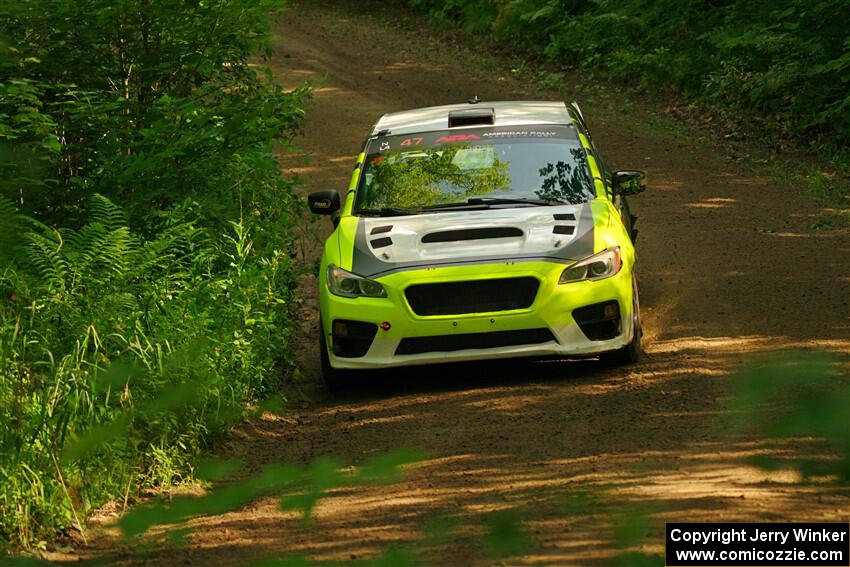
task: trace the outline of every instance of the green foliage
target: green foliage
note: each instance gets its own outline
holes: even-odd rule
[[[641,550],[643,545],[647,542],[649,531],[653,524],[649,508],[644,504],[627,504],[615,523],[613,543],[619,551],[614,560],[613,564],[624,567],[647,567],[660,565],[664,562],[661,557],[649,554]]]
[[[253,254],[249,230],[239,222],[231,235],[217,235],[184,219],[148,240],[127,228],[121,210],[104,197],[95,194],[90,207],[90,221],[78,230],[49,228],[30,220],[34,228],[22,234],[19,258],[0,278],[3,300],[0,323],[0,505],[5,539],[32,544],[51,524],[68,522],[75,512],[84,513],[107,497],[121,497],[130,485],[133,490],[147,486],[168,486],[190,472],[191,459],[243,414],[245,405],[274,390],[277,365],[289,357],[287,313],[293,271],[288,256],[279,253]]]
[[[842,373],[842,362],[846,366],[846,358],[829,353],[810,351],[796,351],[774,356],[750,365],[741,370],[736,379],[737,390],[731,409],[740,416],[738,427],[754,429],[766,438],[781,439],[817,438],[825,441],[836,458],[828,460],[820,458],[799,458],[790,462],[769,458],[759,458],[754,463],[770,469],[785,466],[794,466],[804,475],[820,475],[833,477],[845,484],[850,480],[850,414],[847,410],[850,399],[850,384]]]
[[[280,178],[269,141],[290,136],[304,115],[301,104],[308,91],[304,88],[287,93],[248,63],[250,57],[268,50],[269,12],[280,8],[281,0],[232,0],[210,3],[134,0],[117,5],[105,0],[25,0],[0,7],[0,33],[13,57],[0,60],[0,76],[19,77],[0,85],[0,140],[35,149],[43,166],[59,173],[49,178],[49,189],[3,182],[0,193],[21,203],[25,212],[47,222],[77,217],[92,192],[103,194],[129,211],[132,223],[145,231],[158,228],[150,217],[150,209],[164,209],[189,200],[199,204],[208,220],[224,225],[245,195],[256,205],[254,210],[276,223],[293,203],[287,198],[289,184]],[[22,174],[32,170],[31,160],[15,159]]]
[[[43,82],[25,78],[12,78],[7,81],[0,81],[0,173],[0,194],[17,201],[25,194],[31,199],[45,205],[45,193],[56,187],[56,180],[50,176],[49,170],[57,164],[61,147],[57,134],[57,126],[54,119],[45,109],[44,97],[49,85]],[[0,77],[4,74],[4,66],[0,58]]]
[[[189,496],[177,497],[170,500],[137,507],[122,517],[118,525],[126,536],[131,537],[144,533],[153,526],[178,524],[194,517],[221,514],[236,510],[261,497],[268,496],[278,497],[283,509],[300,509],[307,521],[313,508],[327,491],[349,483],[367,483],[393,482],[400,477],[401,467],[412,464],[422,459],[420,454],[408,450],[401,450],[379,457],[351,473],[343,472],[341,464],[325,458],[318,458],[307,469],[279,463],[267,464],[259,473],[216,489],[201,497]],[[222,470],[230,468],[232,463],[207,458],[207,466]]]
[[[493,557],[515,557],[523,554],[533,546],[530,538],[523,529],[523,520],[521,512],[516,509],[506,509],[490,514],[486,520],[487,530],[484,540],[484,547],[487,554]]]
[[[815,170],[809,175],[804,178],[805,190],[808,195],[820,201],[828,203],[840,203],[844,200],[842,182],[833,174],[828,176],[819,170]]]
[[[410,449],[398,449],[377,456],[363,464],[358,471],[357,479],[361,482],[392,482],[400,480],[400,475],[401,467],[422,461],[424,457],[420,452]]]
[[[850,41],[845,22],[850,20],[850,4],[840,0],[745,1],[734,0],[708,4],[704,1],[644,0],[578,2],[574,0],[479,0],[469,3],[452,0],[407,0],[410,4],[444,21],[459,23],[470,31],[485,32],[500,40],[509,41],[563,63],[598,70],[613,80],[634,84],[648,91],[671,90],[759,117],[779,134],[797,134],[823,152],[838,153],[850,143]]]
[[[174,0],[24,0],[0,5],[0,518],[0,544],[31,546],[72,524],[82,530],[87,512],[109,499],[123,500],[145,487],[163,488],[192,475],[198,455],[246,413],[246,406],[279,407],[279,376],[291,360],[288,306],[296,274],[289,255],[300,206],[275,159],[275,141],[287,143],[301,123],[307,87],[285,93],[251,58],[268,53],[269,16],[281,8],[280,0],[224,0],[220,2],[186,2]],[[201,465],[198,471],[211,480],[234,470]]]
[[[460,22],[468,32],[486,32],[497,15],[497,7],[489,0],[408,0],[409,3],[417,8],[427,12],[434,18],[447,24]]]

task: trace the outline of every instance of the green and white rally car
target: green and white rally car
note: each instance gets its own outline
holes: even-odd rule
[[[335,229],[325,244],[319,276],[322,371],[331,385],[344,379],[346,369],[366,369],[496,358],[598,355],[624,364],[636,360],[640,353],[641,330],[636,279],[633,221],[624,197],[645,190],[645,175],[638,171],[610,171],[594,145],[578,106],[555,102],[480,102],[476,98],[465,104],[431,107],[386,114],[376,123],[359,156],[342,209],[337,191],[321,191],[308,195],[312,212],[333,215]]]

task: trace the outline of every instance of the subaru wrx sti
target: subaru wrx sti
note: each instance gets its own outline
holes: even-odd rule
[[[342,208],[337,191],[313,192],[308,199],[312,212],[333,215],[334,229],[323,249],[319,278],[322,371],[329,384],[340,383],[348,369],[368,369],[498,358],[598,356],[621,364],[635,361],[640,353],[641,323],[635,270],[634,221],[625,198],[645,189],[645,175],[639,171],[611,171],[597,150],[578,105],[555,102],[481,102],[475,99],[468,103],[389,113],[378,119],[358,157]]]

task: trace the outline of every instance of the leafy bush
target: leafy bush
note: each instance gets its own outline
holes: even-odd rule
[[[107,0],[25,0],[0,7],[0,35],[12,55],[0,60],[0,76],[14,77],[0,89],[0,117],[12,126],[0,131],[0,140],[27,140],[61,154],[49,165],[59,173],[50,176],[49,196],[9,182],[0,187],[2,194],[21,203],[25,212],[43,220],[63,220],[76,215],[94,191],[127,208],[132,223],[142,229],[152,228],[150,210],[168,208],[189,198],[201,204],[205,217],[219,221],[219,229],[237,208],[246,188],[265,205],[281,202],[279,195],[287,192],[271,154],[270,140],[291,135],[304,115],[302,105],[307,89],[285,92],[249,63],[249,58],[268,49],[269,12],[280,8],[281,0],[228,0],[218,3],[131,0],[118,6]]]
[[[246,404],[274,391],[280,363],[289,358],[287,311],[293,272],[288,254],[255,255],[248,227],[236,222],[230,235],[218,235],[190,220],[175,219],[153,239],[142,238],[127,227],[121,210],[103,196],[92,197],[90,221],[78,230],[51,228],[13,213],[13,204],[3,201],[2,227],[15,227],[20,245],[0,278],[3,302],[0,312],[0,503],[4,538],[28,544],[45,535],[43,529],[69,521],[75,508],[81,516],[108,496],[117,497],[146,486],[167,486],[191,471],[191,459],[242,416]],[[63,459],[64,445],[92,431],[104,436],[110,429],[115,436],[105,448]],[[179,385],[191,393],[191,404],[180,400],[172,407],[147,406],[145,401]],[[117,414],[128,415],[128,422],[112,423]]]
[[[643,0],[578,2],[574,0],[479,0],[470,4],[450,0],[406,0],[410,4],[438,18],[462,24],[470,31],[485,31],[500,40],[510,41],[566,64],[599,70],[612,79],[633,84],[648,90],[670,90],[762,117],[780,133],[789,132],[807,139],[816,148],[838,153],[850,143],[850,39],[844,23],[850,19],[850,4],[839,0],[746,1],[742,0],[703,1]]]
[[[830,352],[800,350],[783,352],[751,362],[736,375],[735,391],[730,408],[739,418],[734,424],[738,430],[758,433],[765,438],[798,442],[802,439],[817,440],[827,449],[825,459],[823,451],[791,457],[767,457],[762,455],[750,459],[752,463],[767,469],[795,468],[805,477],[823,477],[844,486],[850,485],[850,416],[846,410],[850,401],[850,377],[847,373],[847,356]]]
[[[0,542],[30,546],[73,524],[82,529],[87,512],[107,499],[125,499],[145,487],[165,487],[191,474],[198,454],[244,415],[246,406],[276,392],[282,371],[292,359],[288,307],[296,273],[289,255],[301,208],[274,156],[274,140],[288,141],[301,123],[307,87],[286,93],[249,59],[268,50],[269,14],[280,8],[279,0],[226,0],[214,3],[167,0],[131,0],[118,5],[110,0],[24,0],[0,6],[0,227],[0,518]]]

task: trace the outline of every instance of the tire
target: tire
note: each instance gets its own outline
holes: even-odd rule
[[[643,352],[641,346],[641,338],[643,334],[640,313],[640,308],[638,290],[635,277],[633,275],[633,336],[631,341],[625,346],[616,350],[600,354],[600,361],[609,366],[622,366],[637,363],[640,359]]]
[[[320,369],[322,377],[327,389],[331,391],[339,390],[346,384],[347,372],[343,370],[336,369],[331,366],[328,354],[328,349],[322,322],[320,320],[319,327],[319,340],[320,362]]]

